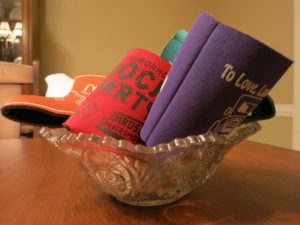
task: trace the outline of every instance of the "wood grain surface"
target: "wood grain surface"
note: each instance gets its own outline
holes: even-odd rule
[[[173,203],[164,206],[152,207],[136,207],[123,204],[98,190],[87,180],[82,172],[78,163],[71,157],[59,151],[42,139],[13,139],[9,140],[0,140],[0,225],[124,225],[151,225],[165,224],[170,225],[198,225],[235,224],[244,225],[249,224],[296,225],[300,223],[300,152],[245,141],[235,147],[225,158],[213,176],[207,182],[185,197]]]

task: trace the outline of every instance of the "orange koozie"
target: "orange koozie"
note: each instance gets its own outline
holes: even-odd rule
[[[123,60],[105,80],[101,83],[64,124],[67,127],[74,133],[82,132],[83,133],[94,133],[102,136],[106,135],[111,136],[117,139],[126,139],[135,144],[142,143],[140,136],[140,130],[149,111],[157,95],[170,68],[170,64],[158,56],[148,51],[141,49],[134,49],[129,51]]]
[[[21,95],[15,96],[11,98],[2,106],[1,111],[4,116],[9,119],[15,121],[27,124],[38,126],[57,127],[61,127],[62,125],[67,119],[81,104],[104,79],[106,77],[102,75],[92,74],[86,74],[84,75],[80,75],[75,77],[72,89],[65,97],[53,98],[55,97],[48,97],[33,95]]]

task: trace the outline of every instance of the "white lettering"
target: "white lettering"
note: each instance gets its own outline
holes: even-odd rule
[[[225,69],[221,76],[221,78],[227,80],[225,81],[230,82],[235,78],[236,74],[234,70],[233,71],[233,66],[229,64],[226,64],[224,67]]]
[[[242,73],[239,77],[234,84],[234,85],[242,90],[244,90],[248,92],[253,95],[257,94],[256,93],[256,89],[258,88],[258,84],[254,82],[251,81],[245,77],[247,75],[244,73]]]

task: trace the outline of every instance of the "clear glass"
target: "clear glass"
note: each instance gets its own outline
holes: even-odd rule
[[[117,140],[108,136],[102,137],[94,134],[72,133],[63,128],[56,129],[44,128],[40,129],[40,134],[52,144],[65,153],[74,156],[82,164],[87,177],[93,181],[100,190],[127,204],[142,206],[149,206],[166,204],[174,201],[182,197],[201,185],[213,174],[217,166],[232,146],[244,139],[256,133],[261,127],[257,122],[242,125],[234,130],[230,135],[224,136],[203,135],[191,136],[181,139],[176,139],[166,144],[161,144],[150,148],[142,145],[134,145],[125,140]]]

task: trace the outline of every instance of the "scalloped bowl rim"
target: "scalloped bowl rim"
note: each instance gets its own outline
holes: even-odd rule
[[[62,142],[85,141],[92,142],[104,145],[108,145],[112,147],[120,148],[127,151],[134,153],[153,154],[165,152],[170,152],[175,149],[188,147],[195,146],[202,146],[210,144],[216,144],[225,145],[231,140],[235,140],[239,135],[239,140],[243,139],[249,136],[248,132],[249,128],[252,129],[250,133],[253,134],[261,129],[261,125],[256,122],[252,122],[245,125],[245,128],[241,128],[239,132],[233,132],[236,130],[240,128],[240,127],[237,128],[232,132],[228,135],[218,135],[209,134],[191,135],[184,138],[177,138],[173,140],[168,143],[164,143],[160,144],[150,147],[140,144],[134,144],[124,139],[119,140],[114,138],[110,136],[100,136],[97,134],[73,133],[66,128],[54,128],[42,127],[39,134],[50,142],[56,145]]]

